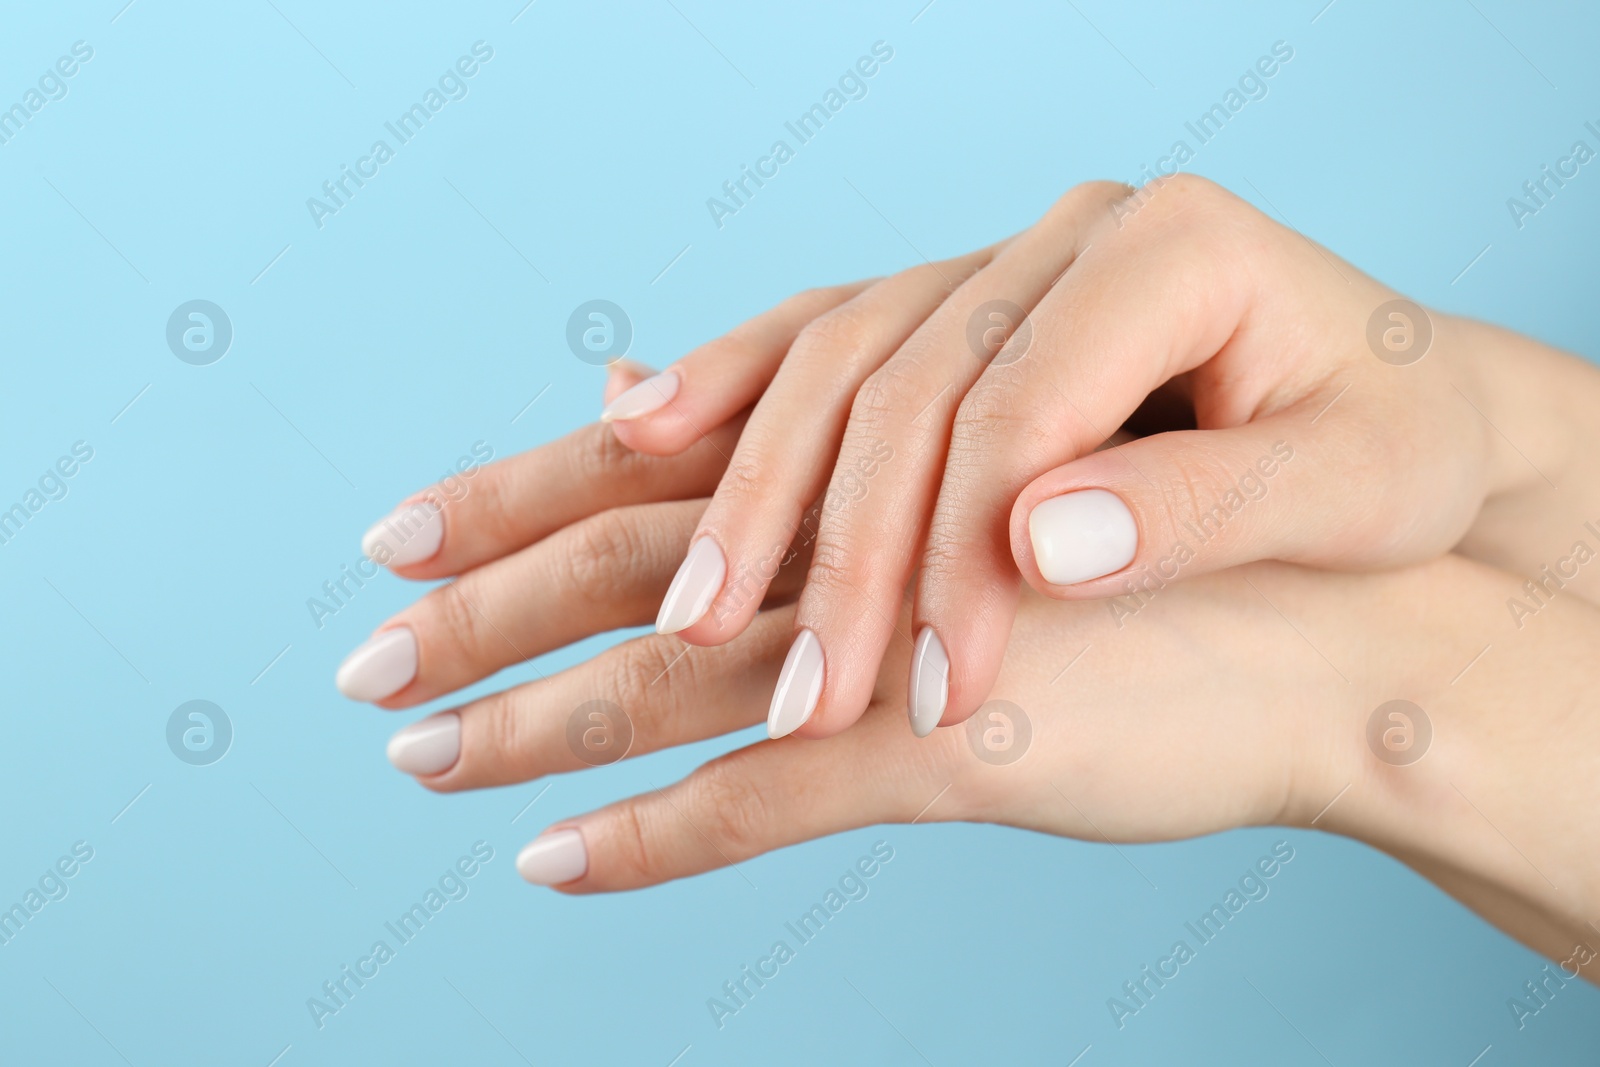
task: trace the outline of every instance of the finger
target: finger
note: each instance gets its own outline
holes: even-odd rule
[[[1371,507],[1371,486],[1365,478],[1315,476],[1308,463],[1326,468],[1328,458],[1346,451],[1322,435],[1313,460],[1296,451],[1312,415],[1334,395],[1332,388],[1276,415],[1234,428],[1164,433],[1100,451],[1047,472],[1029,484],[1018,497],[1010,517],[1011,550],[1022,575],[1042,594],[1064,600],[1116,597],[1109,609],[1119,619],[1137,612],[1168,583],[1264,558],[1303,560],[1312,557],[1322,566],[1366,566],[1376,563],[1359,539],[1328,538],[1325,523],[1307,519],[1332,512],[1355,515]]]
[[[824,504],[813,561],[801,599],[797,621],[809,660],[797,658],[797,666],[821,670],[822,682],[814,708],[791,699],[774,707],[794,718],[772,723],[776,735],[797,727],[803,737],[825,737],[849,727],[861,714],[872,695],[885,649],[892,640],[911,649],[914,637],[894,625],[936,501],[952,421],[960,398],[980,376],[993,350],[974,346],[974,326],[1001,334],[1017,326],[1077,255],[1093,225],[1130,192],[1125,185],[1103,182],[1078,187],[962,284],[860,388],[851,407],[848,427]],[[911,695],[911,729],[923,737],[935,727],[943,706],[928,714],[943,685],[937,674],[935,638],[918,637],[918,671]],[[805,691],[797,681],[785,696]]]
[[[588,425],[552,443],[482,466],[458,465],[458,472],[410,498],[366,532],[361,545],[368,558],[409,579],[433,579],[457,574],[527,546],[574,522],[613,507],[658,501],[704,497],[714,489],[743,427],[740,419],[718,428],[679,455],[665,458],[643,455],[621,445],[605,425]]]
[[[732,732],[759,722],[788,637],[793,609],[782,608],[763,614],[741,639],[715,651],[695,649],[670,636],[650,635],[621,644],[573,668],[430,717],[399,730],[387,749],[392,763],[433,791],[450,792],[516,783],[544,775],[578,770]]]
[[[530,547],[476,569],[436,589],[382,625],[372,638],[350,654],[338,674],[339,689],[353,699],[375,701],[387,708],[409,707],[474,683],[501,669],[595,634],[648,622],[672,572],[682,542],[705,506],[703,499],[613,509],[573,524]],[[783,585],[793,587],[801,576],[796,570],[782,575]]]
[[[608,400],[600,419],[610,424],[618,440],[636,451],[662,456],[680,453],[753,403],[772,379],[797,336],[812,320],[851,298],[871,282],[857,282],[846,285],[810,290],[799,294],[689,353],[659,374],[652,375]]]
[[[757,855],[800,842],[876,823],[912,821],[951,783],[948,771],[962,738],[954,731],[946,731],[939,742],[924,742],[904,759],[885,761],[884,746],[908,742],[898,708],[882,707],[855,729],[819,744],[788,739],[761,742],[707,763],[681,781],[554,826],[522,850],[516,866],[526,880],[572,893],[608,892],[638,888],[737,864]],[[857,869],[862,878],[874,877],[878,865],[893,860],[893,848],[882,842],[873,849],[874,860]],[[953,802],[938,807],[937,818],[960,818],[963,812]]]
[[[962,721],[982,703],[996,678],[1016,604],[1020,576],[1013,561],[1010,519],[1018,494],[1039,474],[1087,454],[1122,424],[1151,392],[1175,375],[1191,370],[1222,350],[1242,322],[1253,295],[1253,282],[1236,264],[1261,261],[1255,249],[1267,236],[1231,196],[1200,180],[1169,180],[1131,216],[1103,219],[1088,236],[1091,247],[1040,302],[1030,317],[1032,342],[1021,359],[997,358],[962,400],[952,427],[949,451],[918,582],[916,616],[919,627],[931,629],[947,668],[943,724]],[[1257,364],[1255,378],[1242,377],[1229,394],[1242,410],[1201,412],[1202,427],[1244,422],[1279,376]],[[1300,354],[1285,352],[1281,357],[1288,364]],[[1009,344],[1020,347],[1021,332]]]
[[[609,366],[603,393],[603,401],[607,405],[619,395],[648,378],[653,377],[657,372],[647,365],[631,360],[619,359]]]
[[[662,605],[657,629],[696,644],[715,644],[737,635],[753,616],[775,566],[797,539],[810,539],[803,523],[807,506],[822,493],[838,452],[852,398],[862,382],[894,352],[949,294],[951,287],[989,262],[992,248],[940,264],[926,264],[886,279],[812,322],[800,333],[776,378],[757,404],[693,540],[683,566]]]

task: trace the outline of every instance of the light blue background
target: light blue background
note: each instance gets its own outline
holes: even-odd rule
[[[1577,4],[1309,2],[1224,4],[805,3],[782,10],[690,0],[591,5],[559,0],[344,5],[99,0],[81,4],[7,4],[0,42],[0,101],[10,103],[78,39],[95,57],[0,153],[0,497],[8,506],[80,438],[96,455],[0,554],[5,622],[0,901],[11,903],[78,839],[96,856],[0,955],[0,1063],[116,1064],[605,1063],[1053,1063],[1433,1063],[1594,1063],[1600,995],[1573,984],[1519,1033],[1505,1003],[1543,963],[1380,854],[1314,833],[1261,831],[1126,852],[1149,882],[1113,849],[976,826],[893,827],[843,835],[759,859],[730,870],[628,895],[573,900],[520,883],[512,857],[546,823],[684,774],[728,740],[516,788],[441,799],[390,769],[381,750],[399,719],[342,701],[330,685],[339,658],[416,591],[383,577],[318,631],[304,602],[349,562],[366,525],[484,439],[502,456],[544,442],[594,417],[604,372],[572,358],[562,332],[578,302],[604,296],[632,314],[635,356],[659,364],[795,290],[959,252],[1024,227],[1076,181],[1134,177],[1279,39],[1296,55],[1193,165],[1421,301],[1497,320],[1593,358],[1600,164],[1590,166],[1519,232],[1504,202],[1600,118],[1599,17]],[[1298,856],[1230,928],[1119,1033],[1105,1002],[1280,837]],[[856,902],[720,1032],[704,1003],[879,838],[897,855]],[[452,904],[320,1032],[304,1003],[479,838],[496,850],[465,900]],[[871,85],[720,231],[704,204],[879,39],[896,52]],[[304,205],[478,39],[495,58],[321,231]],[[223,305],[237,334],[227,358],[207,368],[179,363],[163,340],[168,314],[193,297]],[[223,705],[237,734],[221,763],[191,768],[166,749],[167,715],[195,697]],[[546,658],[545,672],[594,652],[599,641]]]

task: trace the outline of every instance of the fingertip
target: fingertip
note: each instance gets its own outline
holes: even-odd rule
[[[815,633],[809,629],[801,629],[788,652],[773,693],[767,721],[768,734],[773,740],[785,737],[810,723],[817,708],[824,682],[825,664],[823,649]]]
[[[950,665],[949,657],[940,638],[932,626],[924,625],[918,633],[912,655],[908,691],[908,715],[912,733],[920,739],[929,736],[942,719],[948,704]]]
[[[670,369],[641,380],[623,390],[605,404],[599,416],[601,423],[624,423],[648,418],[671,405],[682,384],[679,373]]]
[[[411,723],[393,734],[386,747],[387,758],[397,770],[422,780],[443,774],[455,766],[459,758],[461,743],[461,724],[459,714],[452,710]]]
[[[702,621],[723,588],[728,570],[726,555],[714,537],[702,535],[693,542],[676,572],[662,601],[656,622],[657,634],[675,634],[689,629]]]
[[[652,368],[642,363],[625,359],[620,359],[609,365],[603,392],[603,403],[608,405],[620,395],[640,382],[654,376],[657,372]]]
[[[520,876],[531,884],[552,887],[563,887],[582,878],[588,873],[589,861],[587,846],[581,830],[574,826],[548,829],[519,852],[515,865]]]
[[[424,497],[405,502],[368,528],[362,536],[361,547],[363,555],[373,562],[397,572],[424,564],[437,556],[442,548],[445,530],[443,510],[433,501]]]

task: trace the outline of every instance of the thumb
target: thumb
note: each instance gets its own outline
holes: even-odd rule
[[[1009,520],[1012,552],[1024,578],[1043,595],[1066,600],[1152,594],[1169,582],[1265,558],[1353,566],[1359,559],[1338,559],[1339,533],[1360,517],[1356,478],[1316,478],[1307,456],[1296,448],[1296,433],[1304,424],[1277,416],[1233,428],[1162,433],[1090,454],[1040,475],[1020,493]]]

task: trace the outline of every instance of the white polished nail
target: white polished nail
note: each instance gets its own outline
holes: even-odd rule
[[[456,765],[460,749],[460,718],[456,712],[445,712],[408,725],[393,735],[387,745],[387,756],[393,766],[408,774],[422,776],[438,774]]]
[[[439,508],[429,501],[421,500],[402,506],[371,527],[362,537],[362,551],[370,559],[384,566],[402,566],[424,561],[436,555],[442,543],[443,521]]]
[[[813,714],[819,699],[824,677],[824,657],[820,642],[810,629],[802,629],[788,652],[771,702],[767,724],[770,738],[782,738],[802,726]]]
[[[336,677],[336,687],[349,699],[361,701],[377,701],[403,689],[415,677],[418,657],[416,638],[409,627],[396,627],[380,633],[352,651],[339,667]]]
[[[699,620],[710,607],[722,587],[727,570],[724,554],[714,539],[706,536],[694,542],[677,572],[661,604],[656,625],[659,634],[672,634],[687,628]]]
[[[944,713],[948,701],[949,660],[943,644],[931,626],[924,626],[917,636],[912,656],[909,695],[909,718],[913,734],[920,738],[928,736],[938,724]]]
[[[1044,580],[1056,585],[1071,585],[1113,573],[1127,566],[1135,557],[1138,546],[1138,529],[1133,514],[1117,494],[1100,488],[1072,492],[1046,500],[1035,506],[1029,517],[1029,531],[1037,564]]]
[[[575,828],[547,832],[526,846],[518,855],[516,865],[519,874],[530,883],[547,886],[558,886],[582,877],[587,872],[587,851],[581,832]]]
[[[603,408],[600,417],[601,422],[627,421],[647,415],[667,405],[677,394],[681,380],[675,372],[667,371],[643,380],[619,395]]]

